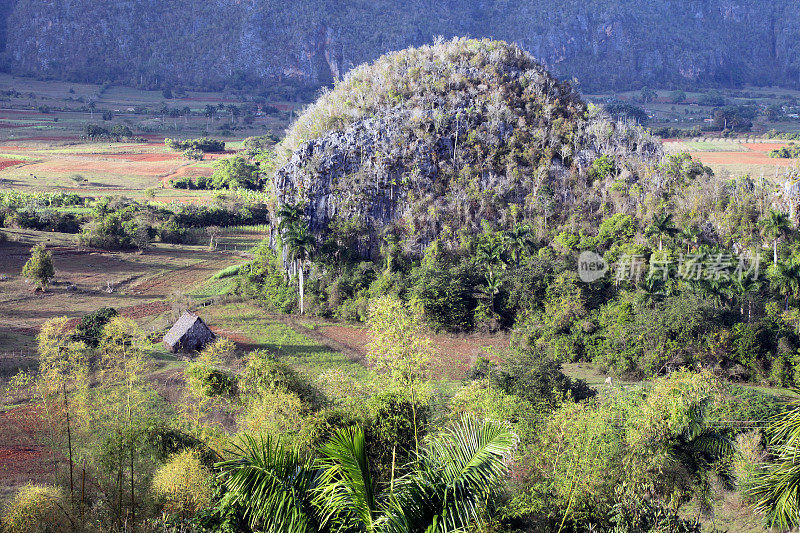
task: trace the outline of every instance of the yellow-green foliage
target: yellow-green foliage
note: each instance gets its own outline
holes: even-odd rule
[[[199,453],[195,450],[185,450],[172,456],[169,461],[158,469],[153,479],[153,491],[164,503],[164,508],[170,512],[185,515],[190,515],[209,505],[211,501],[211,473],[201,462]]]
[[[650,450],[658,448],[675,435],[683,434],[693,422],[694,411],[706,406],[711,409],[711,404],[720,391],[719,382],[710,372],[677,371],[664,378],[654,381],[644,401],[628,414],[626,426],[627,440],[632,449],[640,450],[646,454]]]
[[[263,390],[259,396],[253,399],[245,412],[242,422],[245,429],[250,432],[274,435],[292,434],[298,432],[303,426],[303,419],[309,411],[308,406],[297,395],[287,391],[276,388],[271,390]]]
[[[22,275],[31,282],[35,282],[41,289],[46,289],[49,282],[54,276],[54,266],[51,252],[46,251],[42,245],[37,245],[33,248],[31,257],[24,266],[22,271]]]
[[[737,438],[737,452],[733,459],[733,472],[738,487],[743,494],[748,494],[748,489],[753,486],[758,474],[760,470],[760,465],[766,461],[767,457],[767,453],[764,448],[760,431],[755,430],[750,432],[740,434]]]
[[[394,382],[405,386],[425,377],[433,351],[430,339],[425,334],[419,314],[410,309],[400,300],[394,297],[384,296],[373,301],[370,306],[369,323],[373,341],[369,344],[369,356],[376,369],[389,375]]]
[[[6,508],[2,517],[2,532],[7,533],[66,533],[71,531],[69,517],[66,510],[69,506],[66,496],[63,490],[54,486],[29,484],[20,489]]]
[[[506,393],[496,387],[492,386],[488,381],[474,381],[458,391],[451,401],[451,415],[455,418],[468,414],[476,418],[506,421],[515,424],[519,422],[529,415],[530,405],[517,397]]]

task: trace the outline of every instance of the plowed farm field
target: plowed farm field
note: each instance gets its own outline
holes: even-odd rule
[[[788,142],[773,141],[757,142],[740,142],[736,140],[723,139],[708,141],[664,141],[665,151],[672,153],[687,152],[695,159],[710,167],[717,173],[721,172],[733,176],[747,174],[754,176],[778,177],[790,170],[798,167],[798,160],[794,159],[770,158],[768,152],[786,146]]]

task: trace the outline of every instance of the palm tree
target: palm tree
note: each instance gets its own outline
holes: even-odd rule
[[[299,221],[287,227],[283,235],[283,240],[287,250],[287,255],[289,259],[296,262],[298,271],[299,281],[300,314],[304,315],[304,274],[306,262],[309,260],[314,248],[315,242],[314,238],[304,223]]]
[[[692,478],[700,496],[701,511],[709,504],[708,498],[711,490],[711,481],[709,473],[713,471],[712,466],[720,460],[730,455],[736,447],[724,430],[714,427],[708,423],[708,412],[711,405],[711,398],[705,398],[698,402],[689,410],[687,423],[681,432],[665,442],[664,452],[676,462],[680,464],[686,473]]]
[[[321,530],[313,505],[313,489],[317,484],[319,473],[308,458],[303,458],[297,450],[285,447],[281,442],[262,436],[258,441],[252,436],[244,434],[241,444],[234,444],[235,458],[218,464],[226,477],[225,484],[231,494],[242,502],[246,519],[254,529],[260,524],[265,524],[268,533],[278,533],[288,531],[300,533],[313,533]]]
[[[654,303],[664,296],[664,293],[666,282],[662,279],[655,276],[647,276],[640,282],[640,287],[644,294],[652,305]]]
[[[502,287],[502,279],[491,270],[488,270],[485,277],[486,281],[484,285],[477,287],[477,297],[488,299],[493,318],[495,315],[495,299]]]
[[[751,323],[752,313],[752,306],[753,300],[752,295],[760,292],[762,285],[762,280],[749,277],[743,277],[736,279],[735,277],[732,281],[732,287],[739,301],[740,311],[741,316],[744,317],[744,303],[746,300],[748,309],[747,314],[747,323]]]
[[[789,298],[792,296],[796,297],[800,291],[800,263],[793,259],[772,266],[768,272],[771,287],[781,295],[785,297],[785,310],[789,311]]]
[[[476,260],[481,266],[487,269],[493,269],[499,266],[504,268],[505,264],[503,258],[505,250],[505,243],[498,239],[489,239],[485,242],[480,244],[476,250]]]
[[[668,237],[677,234],[679,230],[673,225],[673,215],[670,213],[664,213],[654,217],[653,221],[646,231],[648,235],[657,236],[659,243],[659,251],[663,250],[663,239],[666,235]]]
[[[769,429],[770,441],[775,443],[770,450],[775,462],[763,466],[752,487],[747,490],[748,494],[756,500],[756,510],[765,514],[770,527],[776,527],[782,531],[790,530],[800,525],[800,401],[796,400],[791,404],[789,409],[777,415]]]
[[[278,228],[282,232],[289,227],[302,220],[303,212],[302,208],[297,205],[287,204],[282,204],[277,213],[279,220]]]
[[[480,290],[490,301],[490,306],[493,316],[495,313],[495,296],[499,292],[502,282],[499,275],[499,271],[505,269],[506,265],[502,258],[505,251],[505,244],[502,240],[496,239],[490,239],[478,246],[476,253],[476,261],[485,271],[486,286]]]
[[[714,308],[723,308],[723,300],[730,300],[735,293],[731,281],[726,279],[721,278],[719,279],[713,279],[705,280],[705,291],[714,299]]]
[[[687,246],[687,254],[691,253],[691,246],[697,243],[697,240],[701,233],[697,227],[693,225],[688,225],[681,229],[680,234],[681,238],[683,239]]]
[[[303,461],[299,453],[269,439],[258,442],[250,436],[234,451],[236,458],[219,464],[226,478],[225,483],[232,497],[246,509],[246,515],[252,527],[271,532],[288,531],[306,533],[334,531],[353,532],[406,533],[410,531],[443,532],[466,531],[480,523],[484,511],[496,495],[508,471],[509,456],[517,440],[505,426],[496,423],[464,417],[447,430],[429,441],[404,477],[392,482],[384,492],[379,492],[371,476],[363,431],[356,427],[341,429],[319,451],[319,459]]]
[[[317,487],[316,502],[321,511],[322,526],[330,526],[339,531],[361,531],[374,532],[380,523],[376,486],[371,476],[363,431],[354,427],[343,429],[334,434],[328,443],[322,447],[318,464],[322,473]]]
[[[514,227],[508,234],[508,238],[510,246],[511,259],[518,265],[521,261],[525,254],[529,252],[533,243],[531,238],[532,230],[530,225],[518,223]]]
[[[457,532],[478,530],[473,526],[481,522],[482,512],[495,498],[507,474],[511,452],[517,439],[504,425],[464,416],[460,421],[432,439],[422,452],[414,469],[406,476],[398,481],[390,500],[385,531],[393,533],[402,533],[411,531],[440,532]]]
[[[773,264],[777,265],[778,261],[777,246],[778,240],[782,237],[789,235],[791,228],[790,220],[787,214],[770,208],[768,215],[760,221],[762,228],[763,235],[767,238],[772,239],[773,245]]]

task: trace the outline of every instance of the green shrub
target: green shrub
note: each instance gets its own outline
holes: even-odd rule
[[[277,436],[282,436],[294,439],[305,426],[305,418],[310,412],[310,406],[296,394],[279,388],[261,389],[257,395],[248,397],[248,403],[240,418],[240,423],[248,432]]]
[[[244,265],[233,265],[223,269],[212,276],[211,279],[216,280],[223,279],[237,275],[241,269]]]
[[[169,219],[161,223],[156,229],[158,235],[160,240],[165,243],[176,244],[197,244],[197,234],[190,229],[182,226],[178,223],[175,217],[170,217]]]
[[[255,350],[249,354],[246,366],[240,381],[243,397],[259,397],[277,390],[286,392],[297,396],[301,401],[310,406],[317,406],[322,404],[324,400],[321,393],[288,365],[279,361],[271,354],[264,350]]]
[[[215,165],[215,171],[212,177],[212,184],[214,189],[235,189],[240,188],[256,190],[260,188],[261,182],[261,178],[257,166],[250,163],[244,158],[240,156],[236,156],[231,158],[221,159]]]
[[[595,392],[583,380],[573,380],[565,375],[561,370],[561,364],[536,351],[519,349],[511,352],[506,358],[494,379],[499,388],[509,394],[522,398],[535,405],[541,405],[545,407],[558,405],[564,397],[570,396],[577,401],[595,396]]]
[[[208,153],[216,153],[225,151],[225,142],[205,137],[183,141],[167,138],[165,140],[165,145],[171,149],[178,151],[182,151],[190,149]]]
[[[240,269],[239,274],[239,291],[243,294],[257,299],[268,308],[287,313],[297,308],[298,302],[297,290],[289,284],[287,277],[282,268],[280,260],[275,253],[268,246],[262,245],[256,250],[254,260]]]
[[[42,289],[46,289],[50,281],[55,275],[54,265],[51,252],[45,250],[44,245],[38,244],[33,247],[31,257],[24,265],[22,271],[22,276],[31,282],[33,282]]]
[[[392,467],[407,464],[414,455],[416,448],[416,439],[422,440],[427,431],[432,409],[427,401],[416,397],[413,401],[406,391],[386,391],[377,394],[370,399],[366,406],[368,422],[365,432],[369,446],[369,452],[372,467],[379,479],[388,480],[391,475]],[[417,428],[414,427],[415,416],[417,421]]]
[[[66,533],[72,531],[70,518],[66,510],[70,508],[66,495],[62,489],[53,486],[29,484],[19,489],[3,512],[1,524],[5,533]]]
[[[212,488],[212,474],[201,462],[200,454],[194,450],[185,450],[172,456],[167,463],[157,469],[153,478],[153,491],[158,498],[163,501],[164,507],[168,512],[188,517],[211,504]]]
[[[238,379],[236,375],[231,372],[216,368],[212,366],[200,363],[194,363],[186,371],[188,378],[193,381],[198,392],[209,398],[216,397],[235,397],[238,393]]]
[[[477,305],[474,288],[480,284],[474,266],[449,255],[443,251],[437,242],[429,246],[419,267],[414,269],[411,274],[412,281],[411,292],[412,300],[421,306],[428,325],[435,330],[458,331],[470,330],[473,326],[473,313]]]
[[[82,342],[91,347],[97,347],[100,339],[102,335],[104,326],[114,317],[119,314],[115,309],[108,307],[103,307],[92,313],[83,316],[75,329],[74,339]]]

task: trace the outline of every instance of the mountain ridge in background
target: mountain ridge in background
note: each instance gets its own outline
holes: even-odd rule
[[[314,87],[328,84],[355,66],[391,51],[432,42],[438,36],[492,37],[519,44],[561,78],[577,78],[583,92],[619,90],[648,86],[671,87],[729,87],[745,84],[800,87],[800,21],[793,0],[648,0],[602,0],[588,4],[577,0],[470,1],[458,2],[451,0],[371,1],[301,0],[293,3],[259,0],[197,2],[183,0],[0,0],[0,43],[3,70],[17,74],[74,81],[119,83],[145,88],[215,89],[265,87],[277,83]]]

